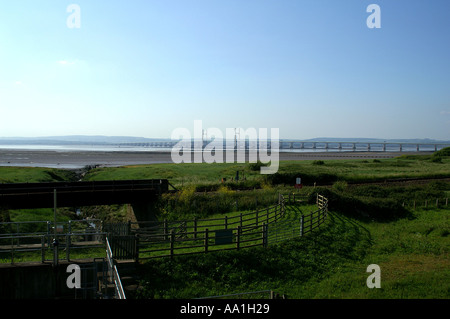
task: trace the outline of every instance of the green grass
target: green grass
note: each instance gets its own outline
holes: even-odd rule
[[[0,167],[0,183],[6,183],[43,182],[66,181],[73,180],[75,175],[72,171],[68,170],[46,168],[24,167]]]
[[[443,158],[441,164],[426,160],[411,159],[407,158],[383,159],[375,161],[359,160],[325,160],[321,166],[314,161],[281,161],[279,170],[276,174],[265,176],[252,169],[250,164],[230,164],[226,163],[202,164],[162,164],[127,166],[112,168],[102,168],[94,169],[85,176],[86,180],[108,180],[158,178],[167,178],[176,187],[191,185],[220,185],[222,178],[226,178],[228,184],[236,176],[236,171],[240,171],[241,183],[255,186],[259,186],[263,183],[286,184],[294,185],[296,177],[302,177],[303,183],[311,185],[315,182],[322,183],[332,183],[339,180],[351,182],[380,180],[402,178],[450,177],[450,158]],[[242,174],[244,174],[246,182],[242,183]]]
[[[449,209],[419,210],[414,213],[412,218],[402,219],[388,223],[364,222],[335,213],[330,213],[328,222],[313,234],[266,248],[255,248],[239,251],[227,251],[196,255],[195,257],[181,256],[170,259],[153,260],[141,266],[142,288],[134,298],[191,298],[271,289],[292,299],[303,298],[449,298],[450,287],[449,228],[448,222]],[[381,289],[370,289],[366,286],[367,266],[374,263],[381,267]]]
[[[397,186],[353,186],[351,182],[382,181],[386,179],[450,177],[450,160],[445,153],[437,156],[404,156],[394,159],[368,160],[325,160],[319,165],[313,161],[281,162],[279,173],[264,177],[247,164],[162,164],[95,169],[86,174],[86,180],[167,178],[173,184],[186,190],[185,197],[180,199],[181,193],[164,199],[159,208],[161,218],[178,219],[188,216],[208,217],[254,210],[255,194],[261,195],[259,203],[263,206],[268,204],[263,201],[279,191],[291,191],[296,177],[301,177],[305,186],[316,182],[335,186],[312,189],[306,186],[300,192],[314,198],[314,191],[325,192],[330,198],[330,213],[328,221],[312,234],[265,248],[259,247],[237,251],[214,252],[192,256],[179,256],[172,259],[157,259],[140,265],[141,289],[128,298],[191,298],[270,289],[289,298],[450,298],[449,220],[450,212],[449,207],[412,209],[410,203],[404,208],[401,203],[408,200],[442,199],[450,195],[449,183],[438,182],[421,185]],[[73,177],[70,172],[61,170],[17,168],[0,168],[0,182],[22,182],[69,180]],[[366,287],[367,267],[371,264],[378,264],[381,269],[381,289],[370,289]],[[46,213],[38,211],[32,216],[23,211],[12,212],[13,219],[44,218]],[[229,182],[238,169],[246,178],[245,182]],[[250,189],[262,187],[261,191],[235,192],[231,190],[239,186]],[[220,189],[222,178],[227,178],[228,189]],[[237,210],[232,206],[236,198],[241,202]],[[220,190],[216,194],[203,191]],[[189,191],[191,185],[196,192]],[[93,214],[101,214],[93,209]]]

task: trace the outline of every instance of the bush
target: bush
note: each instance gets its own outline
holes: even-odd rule
[[[344,192],[347,188],[348,187],[348,183],[345,181],[338,181],[334,183],[332,187],[333,189],[334,190],[340,192]]]
[[[312,163],[312,165],[323,165],[326,163],[324,161],[320,160],[314,160]]]
[[[376,198],[352,196],[343,193],[339,193],[329,188],[321,187],[317,187],[309,194],[308,201],[311,205],[315,203],[317,194],[325,196],[328,200],[328,208],[333,211],[349,217],[360,219],[372,219],[380,221],[385,221],[394,220],[399,218],[408,216],[409,212],[402,206],[400,202],[394,199],[384,198]]]
[[[436,163],[442,163],[442,157],[439,155],[433,155],[431,159],[431,162]]]
[[[440,150],[433,153],[433,156],[440,156],[438,157],[446,156],[450,156],[450,147],[445,147],[447,148],[444,148]]]
[[[263,164],[262,162],[258,160],[256,163],[250,163],[248,164],[248,168],[252,171],[260,171],[260,168],[263,167],[267,166],[267,164]]]

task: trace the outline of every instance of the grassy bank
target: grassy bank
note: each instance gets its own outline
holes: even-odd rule
[[[409,218],[397,220],[389,223],[365,222],[336,213],[330,213],[329,219],[325,226],[311,235],[266,248],[257,248],[239,251],[232,251],[203,254],[193,257],[176,257],[172,260],[162,259],[143,264],[141,268],[142,287],[134,298],[192,298],[271,289],[290,298],[448,298],[450,289],[450,268],[448,226],[449,209],[436,210],[417,210]],[[375,263],[381,267],[381,289],[370,289],[366,286],[367,266]]]
[[[86,175],[85,179],[90,180],[162,178],[167,178],[174,186],[179,187],[194,185],[200,190],[206,189],[215,190],[221,183],[222,179],[226,177],[226,183],[233,189],[239,182],[240,186],[249,188],[260,187],[264,184],[281,184],[294,185],[296,177],[301,177],[304,185],[323,184],[331,184],[337,181],[357,182],[372,181],[383,181],[387,179],[410,178],[423,178],[450,177],[450,159],[446,157],[442,158],[440,162],[433,161],[427,157],[417,159],[417,158],[402,157],[397,159],[363,160],[295,161],[281,161],[278,173],[271,175],[261,175],[256,165],[247,164],[230,164],[226,163],[204,164],[161,164],[130,166],[111,168],[98,168],[91,171]],[[237,184],[235,177],[239,170],[239,180]]]
[[[6,183],[43,182],[66,181],[73,181],[76,177],[76,175],[73,171],[60,169],[43,168],[33,167],[6,167],[0,166],[0,183]]]

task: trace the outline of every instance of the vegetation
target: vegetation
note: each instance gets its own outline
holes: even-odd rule
[[[73,171],[67,170],[56,169],[46,168],[24,167],[6,167],[0,166],[0,183],[6,183],[43,182],[66,181],[70,181],[75,179],[76,175]]]
[[[430,155],[410,155],[392,159],[357,160],[295,161],[281,162],[278,173],[266,176],[258,174],[262,163],[246,164],[162,164],[93,169],[86,174],[85,180],[166,178],[181,191],[173,194],[165,194],[155,207],[159,218],[173,220],[195,217],[208,218],[266,207],[276,202],[278,193],[294,192],[307,196],[308,201],[297,205],[312,205],[318,192],[329,198],[330,213],[326,223],[312,234],[267,247],[217,252],[193,256],[178,256],[171,259],[156,259],[139,265],[140,287],[136,292],[127,294],[128,298],[192,298],[271,289],[292,298],[446,298],[450,295],[449,221],[450,208],[442,203],[450,194],[450,182],[433,178],[450,178],[450,150],[445,149]],[[0,168],[0,182],[72,180],[77,177],[71,171],[43,169]],[[128,218],[123,206],[82,208],[82,216],[99,217],[104,220],[119,220]],[[10,221],[45,218],[48,213],[52,219],[52,210],[10,211],[3,209],[0,213],[1,221]],[[378,264],[381,269],[381,289],[370,289],[366,286],[367,268],[371,264]],[[396,183],[384,184],[385,180],[394,180],[403,178],[430,179],[427,183]],[[67,208],[59,212],[60,218],[74,218],[73,209]],[[304,187],[300,190],[292,188],[297,177],[301,177]],[[426,207],[422,204],[428,200],[430,204]],[[435,199],[441,200],[436,208]]]
[[[194,298],[271,289],[292,299],[297,298],[448,298],[450,284],[446,278],[450,275],[449,242],[448,209],[416,210],[411,218],[384,223],[365,221],[347,217],[337,213],[330,213],[327,223],[314,234],[264,248],[256,248],[238,251],[227,251],[196,255],[195,257],[181,256],[170,259],[153,260],[140,267],[141,285],[134,298]],[[366,287],[367,266],[374,263],[381,267],[381,289],[370,289]]]

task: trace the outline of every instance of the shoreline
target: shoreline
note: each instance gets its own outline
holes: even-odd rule
[[[87,166],[106,167],[114,167],[132,165],[146,165],[168,163],[173,163],[170,151],[68,151],[46,150],[2,149],[0,152],[0,166],[13,167],[38,167],[68,169],[79,169]],[[394,158],[402,155],[419,154],[427,155],[434,153],[425,151],[417,152],[391,152],[369,151],[319,151],[309,152],[279,151],[279,161],[325,160],[348,159],[373,159]],[[248,153],[247,151],[246,162],[248,162]],[[193,163],[193,156],[191,162]]]

